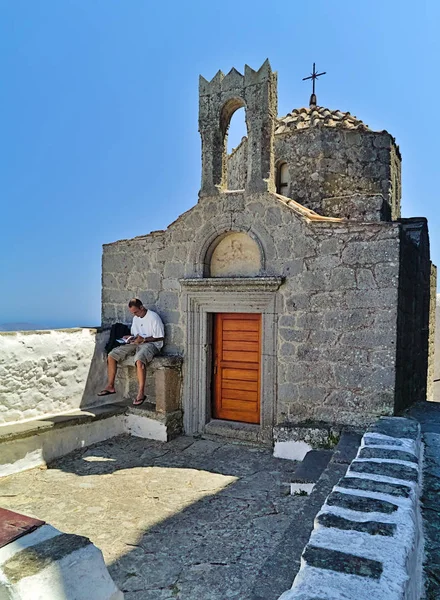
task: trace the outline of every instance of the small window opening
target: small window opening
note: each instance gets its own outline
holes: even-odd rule
[[[243,138],[243,137],[247,135],[247,128],[245,118],[245,109],[246,108],[242,107],[235,111],[231,118],[229,126],[227,132],[227,154],[230,155],[240,144]]]
[[[276,190],[279,195],[287,196],[289,191],[289,175],[288,166],[286,162],[280,163],[277,169],[276,186]]]

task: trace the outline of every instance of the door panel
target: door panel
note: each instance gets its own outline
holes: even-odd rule
[[[261,314],[221,313],[215,315],[214,324],[214,385],[213,414],[214,418],[254,423],[260,423],[260,374],[261,352]]]

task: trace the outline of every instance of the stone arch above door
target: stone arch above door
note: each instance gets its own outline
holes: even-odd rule
[[[266,273],[266,266],[267,256],[275,257],[275,248],[273,239],[264,226],[260,223],[257,225],[247,218],[237,216],[233,225],[230,217],[221,217],[207,223],[197,231],[189,256],[189,267],[186,272],[185,277],[210,277],[210,263],[213,252],[218,244],[227,236],[236,233],[244,233],[253,240],[258,247],[260,256],[260,271],[257,276],[271,275],[274,273]]]
[[[214,243],[207,261],[208,271],[208,276],[213,277],[251,277],[261,275],[262,264],[260,248],[256,241],[246,233],[242,232],[230,232],[222,236]]]

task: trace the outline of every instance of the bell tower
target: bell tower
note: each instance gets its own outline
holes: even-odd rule
[[[200,196],[213,196],[225,191],[227,180],[227,133],[231,118],[237,109],[244,107],[246,112],[246,122],[248,134],[248,164],[245,191],[249,193],[268,191],[275,191],[274,162],[274,137],[277,114],[277,73],[273,71],[267,59],[257,72],[246,64],[244,76],[233,67],[226,76],[219,70],[211,81],[207,81],[204,77],[200,76],[199,89],[199,130],[202,141],[202,178]]]

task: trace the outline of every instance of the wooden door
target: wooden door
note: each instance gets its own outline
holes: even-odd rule
[[[260,424],[260,374],[261,352],[261,314],[220,313],[215,315],[214,324],[214,363],[213,418]]]

